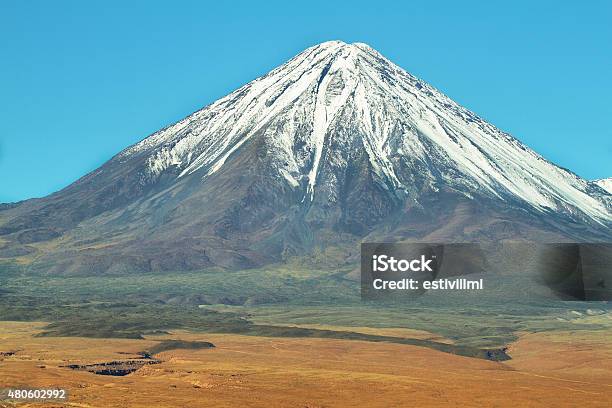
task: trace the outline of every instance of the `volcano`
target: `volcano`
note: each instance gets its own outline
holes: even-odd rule
[[[366,44],[332,41],[310,47],[281,66],[198,111],[127,148],[93,172],[48,197],[0,206],[0,260],[14,262],[45,273],[78,274],[103,274],[195,270],[209,267],[250,268],[300,257],[311,259],[322,253],[328,261],[340,264],[354,261],[359,242],[413,240],[428,242],[466,242],[512,240],[547,242],[575,241],[608,242],[612,239],[612,196],[601,183],[590,182],[544,159],[515,138],[462,107],[431,86],[397,66]]]

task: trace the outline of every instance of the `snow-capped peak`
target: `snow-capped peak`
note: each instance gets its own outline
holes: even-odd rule
[[[304,188],[303,199],[314,200],[323,160],[342,167],[346,158],[331,141],[349,132],[361,142],[343,147],[366,149],[373,173],[391,189],[410,190],[410,180],[399,174],[397,161],[392,157],[409,157],[418,169],[429,169],[432,189],[445,184],[467,193],[473,189],[501,200],[517,199],[541,211],[559,211],[575,215],[582,214],[599,221],[610,222],[610,200],[590,194],[587,181],[547,161],[520,142],[456,103],[429,85],[406,72],[364,43],[349,44],[339,41],[329,41],[308,48],[284,64],[197,112],[140,142],[122,153],[120,159],[136,153],[146,153],[148,171],[153,179],[170,167],[178,169],[178,178],[201,171],[204,178],[222,169],[227,160],[253,137],[264,137],[269,151],[280,165],[275,170],[293,188]]]

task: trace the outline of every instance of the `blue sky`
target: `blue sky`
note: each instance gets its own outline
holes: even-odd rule
[[[381,1],[233,2],[227,4],[199,2],[113,1],[88,2],[3,0],[0,6],[0,203],[45,195],[61,188],[102,164],[116,153],[158,129],[181,118],[282,63],[312,44],[334,39],[368,43],[397,64],[435,86],[461,104],[528,144],[548,159],[586,178],[612,177],[612,104],[609,97],[612,90],[612,2],[516,1],[512,2],[428,1],[393,3]]]

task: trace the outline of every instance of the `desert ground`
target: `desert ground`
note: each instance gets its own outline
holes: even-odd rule
[[[605,407],[612,399],[612,345],[605,331],[550,332],[523,334],[509,347],[510,361],[498,362],[459,356],[417,346],[349,340],[306,338],[278,338],[179,331],[136,339],[99,339],[72,337],[35,337],[46,324],[42,322],[0,322],[0,388],[25,386],[66,388],[70,394],[67,402],[25,403],[0,402],[0,406],[89,407],[338,407],[351,406],[384,407],[428,406],[493,407]],[[213,342],[215,348],[167,350],[153,355],[160,363],[147,365],[125,376],[101,375],[65,367],[72,364],[81,365],[141,358],[138,353],[168,339]],[[427,336],[423,331],[395,330],[395,334]],[[358,328],[371,332],[376,329]]]

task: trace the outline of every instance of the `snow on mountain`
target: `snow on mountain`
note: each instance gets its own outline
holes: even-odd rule
[[[352,264],[360,242],[419,240],[425,242],[487,242],[503,240],[527,240],[533,242],[610,242],[612,198],[609,182],[590,182],[549,162],[506,133],[500,131],[427,84],[402,70],[365,44],[346,44],[335,40],[311,47],[281,66],[206,107],[134,145],[68,187],[46,197],[0,208],[0,258],[32,263],[27,267],[49,274],[103,274],[198,270],[214,266],[236,269],[255,267],[319,253],[331,265]]]
[[[472,189],[501,200],[518,200],[539,211],[565,213],[576,216],[585,216],[599,222],[610,222],[610,198],[591,194],[589,182],[549,162],[520,142],[457,104],[437,90],[398,67],[366,44],[329,41],[309,48],[281,66],[184,119],[154,134],[120,154],[120,161],[135,154],[147,154],[148,174],[153,180],[172,167],[178,178],[200,171],[206,177],[220,170],[228,158],[247,141],[262,132],[270,153],[275,156],[276,171],[293,189],[303,189],[302,200],[313,200],[316,195],[322,160],[341,162],[344,158],[332,144],[334,138],[343,133],[348,123],[355,124],[374,171],[387,188],[398,191],[410,190],[409,180],[399,174],[394,156],[407,156],[429,169],[431,186],[449,185],[469,195]],[[436,151],[435,161],[431,156],[432,147]]]
[[[605,190],[609,193],[612,194],[612,177],[608,178],[595,180],[592,182]]]

